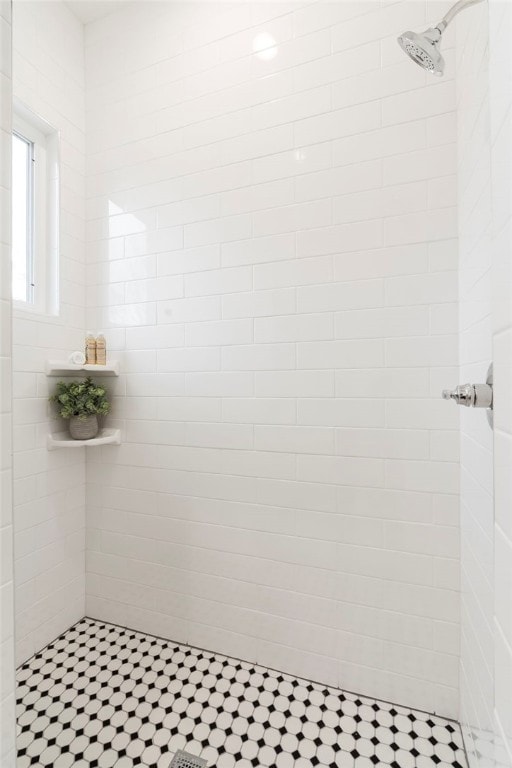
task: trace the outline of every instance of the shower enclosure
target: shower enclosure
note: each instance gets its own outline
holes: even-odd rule
[[[367,2],[141,3],[19,2],[1,4],[2,157],[9,157],[12,127],[32,125],[47,151],[54,185],[59,178],[59,206],[46,222],[61,243],[49,261],[59,278],[44,310],[11,300],[9,263],[10,172],[2,173],[1,234],[5,259],[0,281],[2,436],[2,663],[7,671],[2,690],[2,768],[15,765],[14,699],[17,694],[18,768],[34,764],[65,768],[191,765],[355,768],[511,765],[512,667],[510,476],[510,236],[511,6],[504,2]],[[109,364],[99,373],[113,403],[98,444],[71,448],[47,399],[59,380],[87,375],[68,364],[69,353],[82,349],[87,329],[106,335]]]

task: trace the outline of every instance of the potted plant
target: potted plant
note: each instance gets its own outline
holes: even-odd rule
[[[69,419],[69,429],[71,437],[78,440],[85,440],[95,438],[99,431],[98,416],[107,415],[111,407],[104,387],[95,385],[91,377],[87,377],[85,380],[68,382],[60,381],[57,385],[57,392],[50,397],[50,401],[57,404],[59,415],[65,419]]]

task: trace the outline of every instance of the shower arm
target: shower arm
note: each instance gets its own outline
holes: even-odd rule
[[[459,0],[446,14],[440,22],[436,25],[436,29],[442,34],[453,19],[463,10],[478,3],[483,2],[483,0]]]

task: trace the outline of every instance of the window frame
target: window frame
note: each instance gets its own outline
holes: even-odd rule
[[[17,310],[25,313],[54,316],[59,315],[59,233],[60,229],[59,188],[59,137],[57,131],[19,102],[15,102],[12,123],[12,133],[30,144],[32,149],[31,196],[30,224],[27,228],[27,234],[30,238],[30,261],[27,272],[27,301],[13,299],[13,307]]]

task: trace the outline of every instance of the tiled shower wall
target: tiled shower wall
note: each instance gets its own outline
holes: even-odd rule
[[[16,1],[13,12],[13,95],[59,131],[61,190],[60,231],[60,309],[58,317],[46,317],[16,310],[13,321],[14,415],[14,478],[16,621],[17,658],[19,664],[84,615],[85,481],[85,450],[47,452],[46,433],[63,428],[53,418],[47,399],[51,382],[44,374],[46,359],[66,359],[70,351],[83,348],[85,319],[84,212],[85,119],[83,26],[64,2],[28,2]]]
[[[512,159],[510,138],[512,134],[512,55],[509,47],[512,33],[512,5],[501,0],[492,0],[461,16],[457,34],[459,155],[461,358],[462,378],[481,380],[489,361],[493,358],[495,382],[494,440],[483,419],[467,413],[462,424],[462,481],[461,494],[462,576],[461,715],[469,760],[472,766],[511,766],[512,762],[512,548],[510,464],[511,458],[512,413],[509,405],[512,382],[512,284],[510,260],[512,197]]]
[[[457,18],[457,74],[459,182],[460,332],[460,381],[485,381],[487,368],[492,358],[491,272],[492,258],[492,223],[489,96],[489,41],[488,5],[483,3]],[[494,672],[493,667],[493,534],[494,521],[492,433],[488,426],[485,414],[463,409],[461,416],[461,563],[462,567],[461,686],[461,715],[463,723],[468,727],[465,735],[469,753],[474,753],[471,737],[472,731],[492,733]]]
[[[400,30],[422,26],[443,9],[438,2],[356,2],[320,4],[167,4],[122,9],[86,27],[88,169],[87,215],[88,327],[106,330],[111,355],[122,361],[112,420],[123,428],[123,444],[88,453],[87,614],[233,655],[325,682],[448,715],[458,714],[458,413],[440,400],[440,390],[457,377],[457,286],[455,109],[453,39],[446,37],[447,77],[435,81],[404,59],[395,42]]]
[[[15,764],[14,642],[13,571],[13,554],[11,436],[11,324],[10,223],[11,153],[11,4],[5,0],[1,0],[0,5],[0,252],[1,260],[0,283],[0,502],[0,556],[1,560],[0,583],[0,761],[2,768],[14,768]]]
[[[493,209],[493,350],[496,375],[496,405],[494,450],[495,454],[495,500],[494,583],[495,587],[494,650],[496,676],[494,704],[494,730],[496,734],[496,761],[499,765],[512,766],[512,619],[512,493],[511,477],[512,445],[512,415],[510,394],[512,390],[512,262],[511,258],[512,226],[512,53],[510,46],[512,35],[512,5],[504,0],[490,0],[490,86],[492,195]]]

